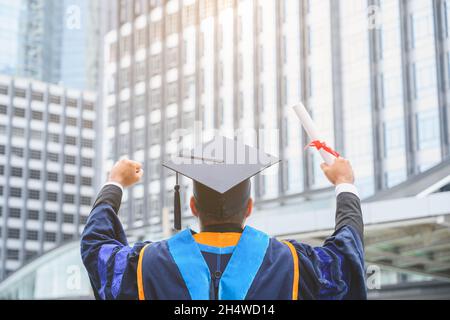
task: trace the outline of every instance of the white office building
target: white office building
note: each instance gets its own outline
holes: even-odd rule
[[[24,264],[51,249],[64,243],[78,238],[89,214],[94,192],[95,138],[95,94],[73,90],[32,80],[0,76],[0,83],[0,278],[4,278]]]

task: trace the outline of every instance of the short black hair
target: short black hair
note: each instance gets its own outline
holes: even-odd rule
[[[222,194],[198,182],[194,181],[194,195],[196,207],[200,214],[203,221],[218,223],[229,222],[238,223],[243,222],[250,198],[251,188],[251,183],[249,179],[243,181],[229,190]]]

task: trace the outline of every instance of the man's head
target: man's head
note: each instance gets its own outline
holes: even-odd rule
[[[247,179],[232,188],[226,192],[222,194],[198,182],[194,181],[193,190],[194,195],[192,197],[190,203],[191,210],[194,216],[198,217],[202,226],[207,226],[221,224],[238,224],[242,226],[244,225],[245,221],[251,214],[253,206],[253,201],[250,196],[251,190],[251,184],[249,179]]]
[[[250,197],[250,179],[258,173],[279,162],[280,160],[256,148],[243,144],[241,140],[217,136],[214,139],[189,151],[180,152],[163,162],[163,166],[176,172],[174,190],[174,229],[181,229],[181,208],[180,187],[178,179],[179,174],[194,180],[194,195],[191,201],[191,208],[194,215],[199,217],[201,226],[215,224],[238,223],[242,225],[251,212],[253,203]]]

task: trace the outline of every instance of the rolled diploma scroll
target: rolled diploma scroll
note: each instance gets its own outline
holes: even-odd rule
[[[293,108],[301,122],[304,129],[311,140],[312,141],[322,141],[315,125],[311,117],[307,111],[304,105],[300,102],[299,104],[294,106]],[[323,159],[328,165],[332,165],[335,161],[335,156],[320,148],[319,152]]]

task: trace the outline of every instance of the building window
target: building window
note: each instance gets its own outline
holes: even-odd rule
[[[60,105],[61,103],[61,98],[60,96],[50,95],[49,101],[51,102],[49,103]]]
[[[31,95],[32,96],[32,100],[36,101],[40,101],[42,102],[44,98],[44,97],[43,93],[39,92],[37,92],[33,91]]]
[[[154,215],[158,213],[160,209],[159,200],[158,196],[156,195],[151,195],[150,200],[150,212]]]
[[[13,126],[12,132],[12,136],[15,137],[20,138],[24,138],[25,134],[25,132],[24,128],[14,127]]]
[[[28,213],[28,217],[26,217],[30,220],[39,220],[39,211],[35,210],[29,210]]]
[[[69,164],[74,165],[76,164],[76,157],[71,155],[65,155],[64,160],[65,164]]]
[[[55,222],[57,221],[57,216],[56,212],[48,211],[47,211],[45,215],[45,219],[46,221]]]
[[[91,197],[85,196],[81,196],[81,205],[88,206],[90,206],[92,202],[92,201]]]
[[[16,218],[20,219],[21,217],[21,209],[19,208],[10,208],[9,217],[12,218]]]
[[[66,103],[67,106],[71,107],[76,108],[78,104],[78,100],[73,98],[67,98]]]
[[[34,230],[27,230],[27,240],[34,240],[34,241],[38,240],[38,231]]]
[[[93,147],[93,140],[89,139],[82,138],[82,147],[84,148],[88,148],[92,149]]]
[[[85,186],[92,186],[92,178],[88,177],[82,177],[81,180],[82,185]]]
[[[0,94],[3,95],[7,95],[9,94],[9,90],[7,89],[10,89],[6,86],[2,86],[4,85],[0,86]]]
[[[145,133],[144,129],[139,129],[135,131],[135,148],[136,150],[140,150],[144,148],[145,142]]]
[[[176,82],[171,82],[173,83],[169,83],[167,87],[167,104],[172,104],[177,102],[178,94],[178,83]]]
[[[120,152],[121,155],[125,155],[128,154],[129,139],[129,135],[127,134],[125,135],[120,135],[119,142],[120,150],[119,148]]]
[[[436,111],[429,112],[421,112],[416,115],[417,135],[417,141],[418,145],[417,147],[421,150],[429,148],[438,147],[440,142],[439,135],[439,117]]]
[[[41,176],[41,172],[38,170],[31,169],[29,172],[29,178],[35,180],[40,180]]]
[[[145,46],[145,40],[146,34],[145,29],[138,29],[137,32],[136,42],[136,46],[138,49],[146,47]]]
[[[172,48],[168,48],[166,53],[167,57],[167,66],[166,66],[168,69],[176,67],[178,62],[178,47],[174,47]]]
[[[151,73],[152,75],[156,75],[161,73],[161,57],[158,53],[157,55],[152,55],[151,58]]]
[[[160,131],[161,129],[159,124],[155,124],[150,127],[150,137],[151,143],[152,145],[159,144],[160,140]]]
[[[48,172],[47,175],[47,179],[48,181],[57,182],[58,180],[58,174],[54,172]]]
[[[8,249],[7,252],[7,259],[10,260],[15,260],[15,261],[19,260],[19,250],[15,249]],[[17,239],[19,238],[14,238]]]
[[[65,139],[65,144],[67,145],[71,145],[76,146],[77,142],[77,138],[72,136],[66,136]]]
[[[72,194],[64,194],[64,203],[70,204],[74,204],[75,202],[75,196]]]
[[[7,106],[2,104],[0,106],[0,114],[2,114],[6,115],[7,113]]]
[[[131,75],[130,68],[125,68],[121,70],[120,75],[120,84],[122,89],[129,88],[130,86],[131,79]]]
[[[11,187],[10,192],[10,196],[16,198],[21,198],[22,194],[22,189],[20,188]]]
[[[77,125],[77,118],[73,117],[67,117],[67,120],[66,125],[76,127]]]
[[[129,113],[130,111],[129,102],[128,100],[126,101],[122,101],[120,104],[120,108],[119,106],[120,111],[119,118],[120,122],[124,122],[129,120]]]
[[[26,90],[24,89],[15,88],[14,93],[15,93],[15,97],[24,98],[26,98]]]
[[[151,92],[151,108],[152,110],[156,110],[160,108],[161,106],[161,92],[160,88],[156,88],[158,89],[153,89]]]
[[[121,51],[121,56],[123,56],[129,53],[130,52],[131,42],[130,36],[125,36],[120,39],[121,43],[120,47]]]
[[[18,229],[13,228],[9,228],[8,231],[8,238],[11,239],[20,239],[20,230]]]
[[[67,184],[75,184],[75,177],[74,175],[70,175],[66,174],[64,177],[64,182]]]
[[[54,123],[59,124],[61,120],[61,119],[60,115],[56,114],[50,114],[49,117],[49,121],[50,123]]]
[[[81,225],[85,225],[87,222],[88,217],[84,215],[81,215],[80,218],[80,223]]]
[[[112,127],[115,126],[116,118],[116,109],[114,107],[110,107],[107,112],[108,114],[108,126]]]
[[[48,156],[49,161],[54,162],[58,162],[59,160],[59,155],[55,153],[50,153],[49,151]]]
[[[43,112],[37,111],[32,111],[32,119],[35,120],[42,121],[43,119]]]
[[[39,200],[40,198],[40,191],[38,190],[29,190],[28,195],[29,199],[35,200]]]
[[[54,133],[50,133],[49,132],[48,137],[49,142],[58,143],[60,142],[60,138],[59,134]]]
[[[93,166],[93,160],[90,158],[84,158],[83,156],[82,161],[82,166],[87,167],[88,167],[92,168]]]
[[[22,158],[24,157],[24,149],[22,148],[16,147],[12,147],[11,150],[12,155],[17,157]]]
[[[16,117],[25,118],[25,109],[16,107],[14,107],[14,116]]]
[[[42,154],[42,152],[38,150],[30,150],[30,158],[36,160],[41,160]]]
[[[385,157],[388,157],[388,153],[393,151],[400,150],[404,147],[404,127],[402,121],[392,121],[383,124],[384,140],[384,153]]]
[[[45,236],[44,238],[46,242],[56,242],[56,233],[52,232],[45,232]]]
[[[90,111],[94,110],[94,103],[86,101],[83,104],[83,108],[86,110],[90,110]]]
[[[82,123],[83,128],[88,129],[93,129],[93,121],[89,120],[83,120]]]
[[[161,39],[162,29],[162,25],[161,21],[154,21],[150,26],[150,41],[153,42]]]
[[[145,101],[145,96],[143,95],[138,95],[140,96],[136,96],[134,103],[135,116],[139,116],[144,115],[146,110]]]
[[[151,159],[150,162],[150,179],[155,180],[159,179],[160,167],[159,168],[160,162],[159,164],[159,159]]]
[[[33,130],[32,128],[31,133],[31,139],[34,140],[38,140],[38,141],[42,140],[42,132],[37,130]]]
[[[73,224],[74,222],[74,215],[70,214],[64,214],[64,218],[63,219],[64,223],[68,223]]]
[[[47,192],[47,201],[51,201],[56,202],[58,201],[58,194],[54,192]]]
[[[143,219],[144,207],[143,199],[136,199],[135,204],[135,220],[141,220]]]
[[[167,137],[170,137],[172,133],[176,131],[178,127],[178,124],[177,119],[178,118],[175,117],[167,119],[167,123],[166,127]]]
[[[146,74],[146,70],[145,61],[139,61],[138,63],[137,61],[135,68],[135,72],[136,82],[146,81],[145,80]]]
[[[73,240],[71,239],[73,239],[73,235],[71,234],[63,233],[63,241]]]

